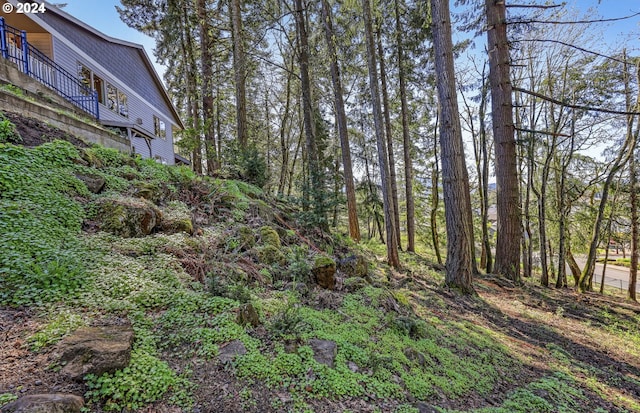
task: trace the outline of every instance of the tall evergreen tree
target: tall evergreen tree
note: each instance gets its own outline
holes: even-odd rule
[[[383,205],[385,220],[387,258],[387,262],[393,267],[399,268],[400,264],[394,227],[393,204],[391,193],[391,187],[389,169],[389,160],[385,143],[382,108],[381,107],[376,58],[376,50],[375,46],[370,4],[369,0],[362,0],[362,9],[364,20],[364,25],[366,49],[369,77],[369,85],[373,109],[373,115],[380,171],[380,175],[382,183]]]
[[[474,272],[472,243],[473,233],[468,173],[466,168],[456,91],[450,13],[448,0],[431,0],[431,11],[437,85],[440,108],[440,139],[443,187],[447,233],[446,284],[465,293],[473,293],[472,280]]]
[[[347,120],[344,102],[342,85],[335,44],[335,33],[333,27],[331,9],[327,0],[321,0],[322,4],[322,15],[324,26],[326,40],[329,54],[330,68],[334,93],[334,102],[339,139],[341,146],[344,180],[346,191],[349,232],[351,238],[356,241],[360,241],[360,231],[357,212],[355,188],[352,168],[351,155],[347,126]]]
[[[230,9],[232,33],[233,45],[233,63],[236,101],[236,124],[237,138],[239,146],[243,151],[247,149],[248,138],[247,134],[248,125],[247,125],[246,90],[246,65],[245,60],[243,30],[241,7],[241,0],[230,0]]]
[[[518,182],[516,149],[512,108],[512,90],[510,74],[510,62],[507,35],[506,13],[505,0],[486,0],[487,32],[489,59],[492,111],[492,119],[494,139],[496,184],[497,190],[497,237],[494,272],[504,275],[515,281],[520,280],[520,240],[521,234],[519,186]]]

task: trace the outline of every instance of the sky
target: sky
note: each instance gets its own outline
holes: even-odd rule
[[[143,45],[152,62],[156,61],[153,51],[155,44],[154,40],[125,25],[120,19],[115,7],[120,4],[120,0],[48,0],[52,3],[67,3],[65,11],[107,35]],[[604,32],[604,41],[612,47],[627,43],[630,51],[640,51],[640,15],[633,18],[617,22],[599,24]],[[594,10],[605,18],[613,18],[631,15],[640,11],[640,2],[636,0],[566,0],[569,6],[581,11]],[[164,68],[156,63],[156,70],[162,79]],[[518,1],[512,1],[507,3],[521,3]]]

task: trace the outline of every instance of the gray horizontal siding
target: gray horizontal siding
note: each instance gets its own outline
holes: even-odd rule
[[[157,138],[152,140],[152,157],[159,155],[169,164],[174,164],[172,131],[171,124],[175,123],[172,118],[157,112],[144,102],[127,91],[121,81],[108,74],[104,73],[98,69],[59,39],[53,38],[53,45],[55,61],[71,73],[77,73],[77,62],[82,63],[105,81],[127,94],[128,102],[129,116],[125,117],[109,109],[104,104],[99,105],[100,119],[134,123],[153,135],[154,131],[154,124],[153,117],[157,116],[165,122],[167,135],[166,139]],[[139,154],[145,158],[149,157],[149,150],[143,139],[135,139],[132,143]],[[141,124],[137,123],[138,118],[142,120]]]
[[[84,29],[53,13],[43,13],[40,17],[68,40],[119,79],[123,80],[135,92],[142,96],[159,110],[166,118],[171,119],[170,123],[177,124],[171,114],[171,110],[158,87],[150,70],[144,62],[144,58],[139,54],[144,52],[139,49],[109,42],[91,32]]]

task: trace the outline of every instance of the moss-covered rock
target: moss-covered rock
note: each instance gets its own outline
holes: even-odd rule
[[[187,206],[183,203],[178,201],[172,201],[162,210],[163,216],[162,214],[163,219],[159,229],[164,233],[169,234],[173,234],[183,232],[190,234],[193,234],[194,230],[193,223],[191,217],[191,212]]]
[[[134,186],[135,186],[135,191],[134,196],[142,198],[152,201],[156,200],[158,197],[158,190],[157,186],[151,183],[147,182],[136,182]]]
[[[369,284],[365,278],[355,277],[350,277],[352,278],[348,278],[344,279],[343,286],[344,290],[351,293],[359,290],[365,287]]]
[[[258,248],[258,254],[260,261],[264,264],[268,265],[272,265],[277,264],[282,266],[286,264],[286,257],[282,251],[277,247],[273,245],[269,244]]]
[[[259,316],[254,306],[250,303],[246,303],[241,306],[238,311],[237,319],[237,323],[241,325],[250,325],[256,328],[260,323]]]
[[[315,280],[317,284],[324,288],[332,290],[335,289],[336,280],[335,276],[336,270],[336,265],[335,261],[331,258],[325,255],[318,255],[315,259],[314,264],[312,270]]]
[[[254,247],[256,242],[256,238],[254,233],[250,226],[242,225],[237,228],[238,237],[240,244],[242,250],[246,250],[250,249]]]
[[[99,194],[104,189],[106,181],[103,177],[95,174],[84,174],[76,173],[75,176],[84,183],[89,191],[94,194]]]
[[[97,217],[100,222],[100,228],[105,231],[124,237],[140,237],[148,235],[157,227],[159,226],[162,220],[162,213],[154,204],[144,199],[107,197],[97,201]]]
[[[101,160],[91,148],[83,148],[80,153],[81,158],[91,167],[97,168],[99,169],[104,167],[102,160]]]
[[[368,263],[364,256],[359,254],[352,254],[337,261],[337,269],[342,273],[348,278],[353,277],[366,277],[368,274]]]
[[[134,181],[133,185],[135,189],[134,196],[146,199],[158,204],[163,204],[172,198],[171,190],[166,183],[162,183],[157,181]]]
[[[281,242],[280,237],[276,230],[269,226],[264,226],[260,228],[260,232],[262,243],[266,246],[272,246],[278,249],[281,248]]]

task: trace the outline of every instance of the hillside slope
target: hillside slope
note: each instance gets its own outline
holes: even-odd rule
[[[34,394],[69,393],[84,397],[85,411],[196,412],[640,412],[640,308],[615,297],[541,288],[531,283],[519,287],[488,275],[475,280],[478,296],[463,297],[441,287],[443,276],[429,260],[416,254],[403,254],[404,271],[391,271],[375,253],[381,249],[377,244],[354,245],[342,236],[332,236],[298,225],[296,207],[270,198],[259,189],[241,181],[196,177],[188,169],[168,167],[99,147],[80,148],[62,140],[27,148],[0,138],[0,404],[7,412],[15,399]],[[134,338],[125,367],[99,374],[82,374],[74,380],[60,354],[63,343],[86,326],[131,329]]]

